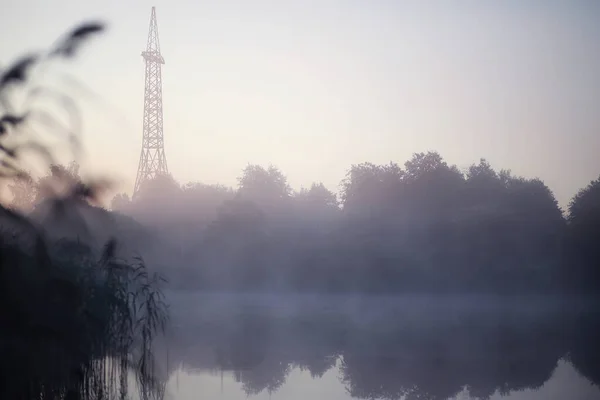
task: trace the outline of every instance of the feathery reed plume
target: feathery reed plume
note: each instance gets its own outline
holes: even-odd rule
[[[3,328],[0,332],[0,399],[22,399],[67,400],[90,399],[125,399],[131,387],[127,376],[134,373],[141,399],[161,398],[164,393],[164,382],[157,378],[153,347],[156,336],[164,330],[167,319],[167,308],[160,287],[162,280],[159,276],[149,275],[142,259],[129,263],[116,257],[116,240],[109,240],[98,258],[89,245],[79,241],[67,240],[51,241],[40,225],[24,214],[0,205],[0,225],[13,229],[17,234],[0,233],[0,323]],[[91,23],[77,27],[45,56],[33,55],[22,58],[5,71],[0,71],[0,178],[17,178],[32,182],[21,154],[31,150],[48,168],[55,164],[54,153],[33,138],[10,145],[8,138],[26,133],[28,120],[33,116],[43,116],[47,127],[60,127],[50,113],[32,109],[16,112],[10,96],[12,90],[20,89],[27,90],[29,71],[37,64],[56,57],[71,58],[88,37],[103,30],[103,24]],[[60,217],[59,211],[72,208],[75,200],[96,201],[99,193],[111,183],[106,179],[88,182],[73,179],[55,167],[53,177],[66,183],[70,189],[51,199],[51,212]],[[68,145],[77,149],[79,143],[75,134],[79,133],[78,118],[74,115],[75,127],[69,126]],[[62,103],[71,114],[74,110],[74,101],[63,95]]]

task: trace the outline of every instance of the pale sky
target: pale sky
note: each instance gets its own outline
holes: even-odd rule
[[[94,40],[69,71],[91,87],[104,103],[86,101],[85,142],[92,168],[117,172],[131,193],[138,165],[142,132],[144,65],[140,52],[145,48],[151,7],[156,6],[162,54],[167,62],[163,67],[165,146],[170,171],[179,182],[196,181],[234,185],[243,167],[249,163],[279,166],[295,189],[319,180],[334,191],[352,162],[403,163],[416,151],[438,150],[447,161],[463,168],[485,156],[495,168],[507,168],[520,175],[543,178],[563,206],[577,190],[600,175],[600,1],[508,0],[497,1],[285,0],[150,1],[130,0],[83,1],[79,0],[2,0],[0,19],[0,65],[5,65],[22,52],[44,48],[79,21],[100,18],[110,23],[108,33]]]

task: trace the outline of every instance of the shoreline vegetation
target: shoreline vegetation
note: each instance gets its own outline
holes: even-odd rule
[[[90,243],[101,243],[111,236],[118,237],[123,246],[123,254],[142,254],[151,269],[168,277],[171,288],[208,291],[351,293],[485,293],[508,294],[533,293],[595,293],[599,289],[600,179],[593,181],[574,196],[567,210],[563,213],[549,188],[540,180],[512,176],[509,171],[495,171],[484,159],[463,172],[445,163],[437,152],[415,154],[402,168],[398,164],[376,165],[367,163],[352,166],[342,184],[340,200],[320,183],[297,192],[291,190],[282,172],[275,168],[250,165],[242,172],[237,189],[199,183],[181,185],[170,176],[159,176],[145,183],[135,201],[120,193],[113,198],[112,211],[81,201],[76,211],[89,222],[91,234],[74,224],[52,225],[56,235],[77,238],[88,236]],[[20,185],[13,207],[28,210],[33,219],[44,221],[46,204],[40,185],[59,176],[69,176],[77,182],[77,164],[68,167],[54,166],[54,171],[38,181]]]
[[[32,54],[18,60],[0,73],[0,179],[13,181],[12,193],[19,193],[19,185],[34,180],[25,168],[32,160],[50,169],[53,178],[38,184],[39,193],[44,193],[43,219],[0,204],[0,355],[0,398],[9,400],[42,399],[49,400],[126,399],[135,387],[142,400],[162,398],[165,383],[160,374],[154,352],[155,341],[164,331],[168,318],[167,308],[161,289],[161,277],[148,272],[142,258],[125,260],[117,255],[118,242],[111,238],[93,246],[86,240],[93,229],[75,209],[81,204],[96,204],[108,181],[85,181],[64,173],[56,164],[55,152],[45,144],[43,134],[64,140],[72,154],[79,155],[77,112],[74,101],[67,94],[30,82],[30,72],[36,68],[43,68],[47,63],[73,58],[89,37],[100,33],[104,27],[101,23],[90,22],[77,27],[62,38],[47,52]],[[88,235],[76,240],[62,237],[49,229],[66,223],[78,225]],[[69,125],[62,125],[60,117],[65,111],[73,119]]]

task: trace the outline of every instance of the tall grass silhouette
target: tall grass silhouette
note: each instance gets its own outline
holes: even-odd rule
[[[116,257],[117,242],[112,238],[99,252],[81,241],[57,240],[46,233],[44,227],[25,213],[0,205],[0,328],[0,399],[127,399],[132,387],[129,377],[135,376],[141,399],[160,398],[164,395],[164,382],[159,379],[153,350],[156,337],[164,331],[168,315],[160,285],[163,278],[148,273],[142,259],[135,259],[131,263]],[[81,181],[60,173],[54,152],[40,141],[36,134],[41,129],[46,133],[61,135],[75,156],[79,155],[80,143],[78,136],[81,130],[75,100],[65,94],[33,84],[30,78],[33,69],[55,60],[73,58],[91,36],[101,33],[105,28],[104,24],[93,22],[80,25],[64,36],[48,52],[25,55],[0,73],[0,179],[34,181],[28,172],[28,162],[34,159],[54,171],[54,175],[68,190],[54,193],[47,201],[54,218],[61,218],[78,202],[95,202],[111,180]],[[65,109],[69,115],[71,124],[66,126],[50,111],[36,105],[35,100],[42,97]]]

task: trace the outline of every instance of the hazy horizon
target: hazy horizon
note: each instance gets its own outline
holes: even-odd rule
[[[188,2],[120,2],[81,3],[71,0],[10,2],[2,16],[1,34],[15,39],[1,43],[3,66],[24,52],[42,49],[75,24],[88,19],[102,19],[110,25],[108,33],[91,44],[73,65],[61,65],[89,86],[109,108],[84,100],[84,140],[91,169],[114,172],[124,179],[126,192],[131,192],[137,170],[142,134],[144,67],[140,53],[145,47],[151,6],[156,6],[162,54],[166,62],[162,71],[163,85],[165,149],[170,171],[179,182],[198,181],[236,186],[236,179],[248,163],[278,166],[286,175],[294,190],[319,180],[335,192],[349,165],[366,161],[375,163],[404,162],[415,152],[436,150],[450,163],[465,167],[484,157],[497,169],[511,169],[515,174],[544,179],[563,207],[576,192],[598,176],[600,136],[596,131],[600,118],[595,108],[600,102],[600,48],[596,39],[600,36],[600,3],[546,1],[462,2],[452,7],[451,2],[377,1],[367,3],[332,1],[323,2],[225,1],[214,4]]]

